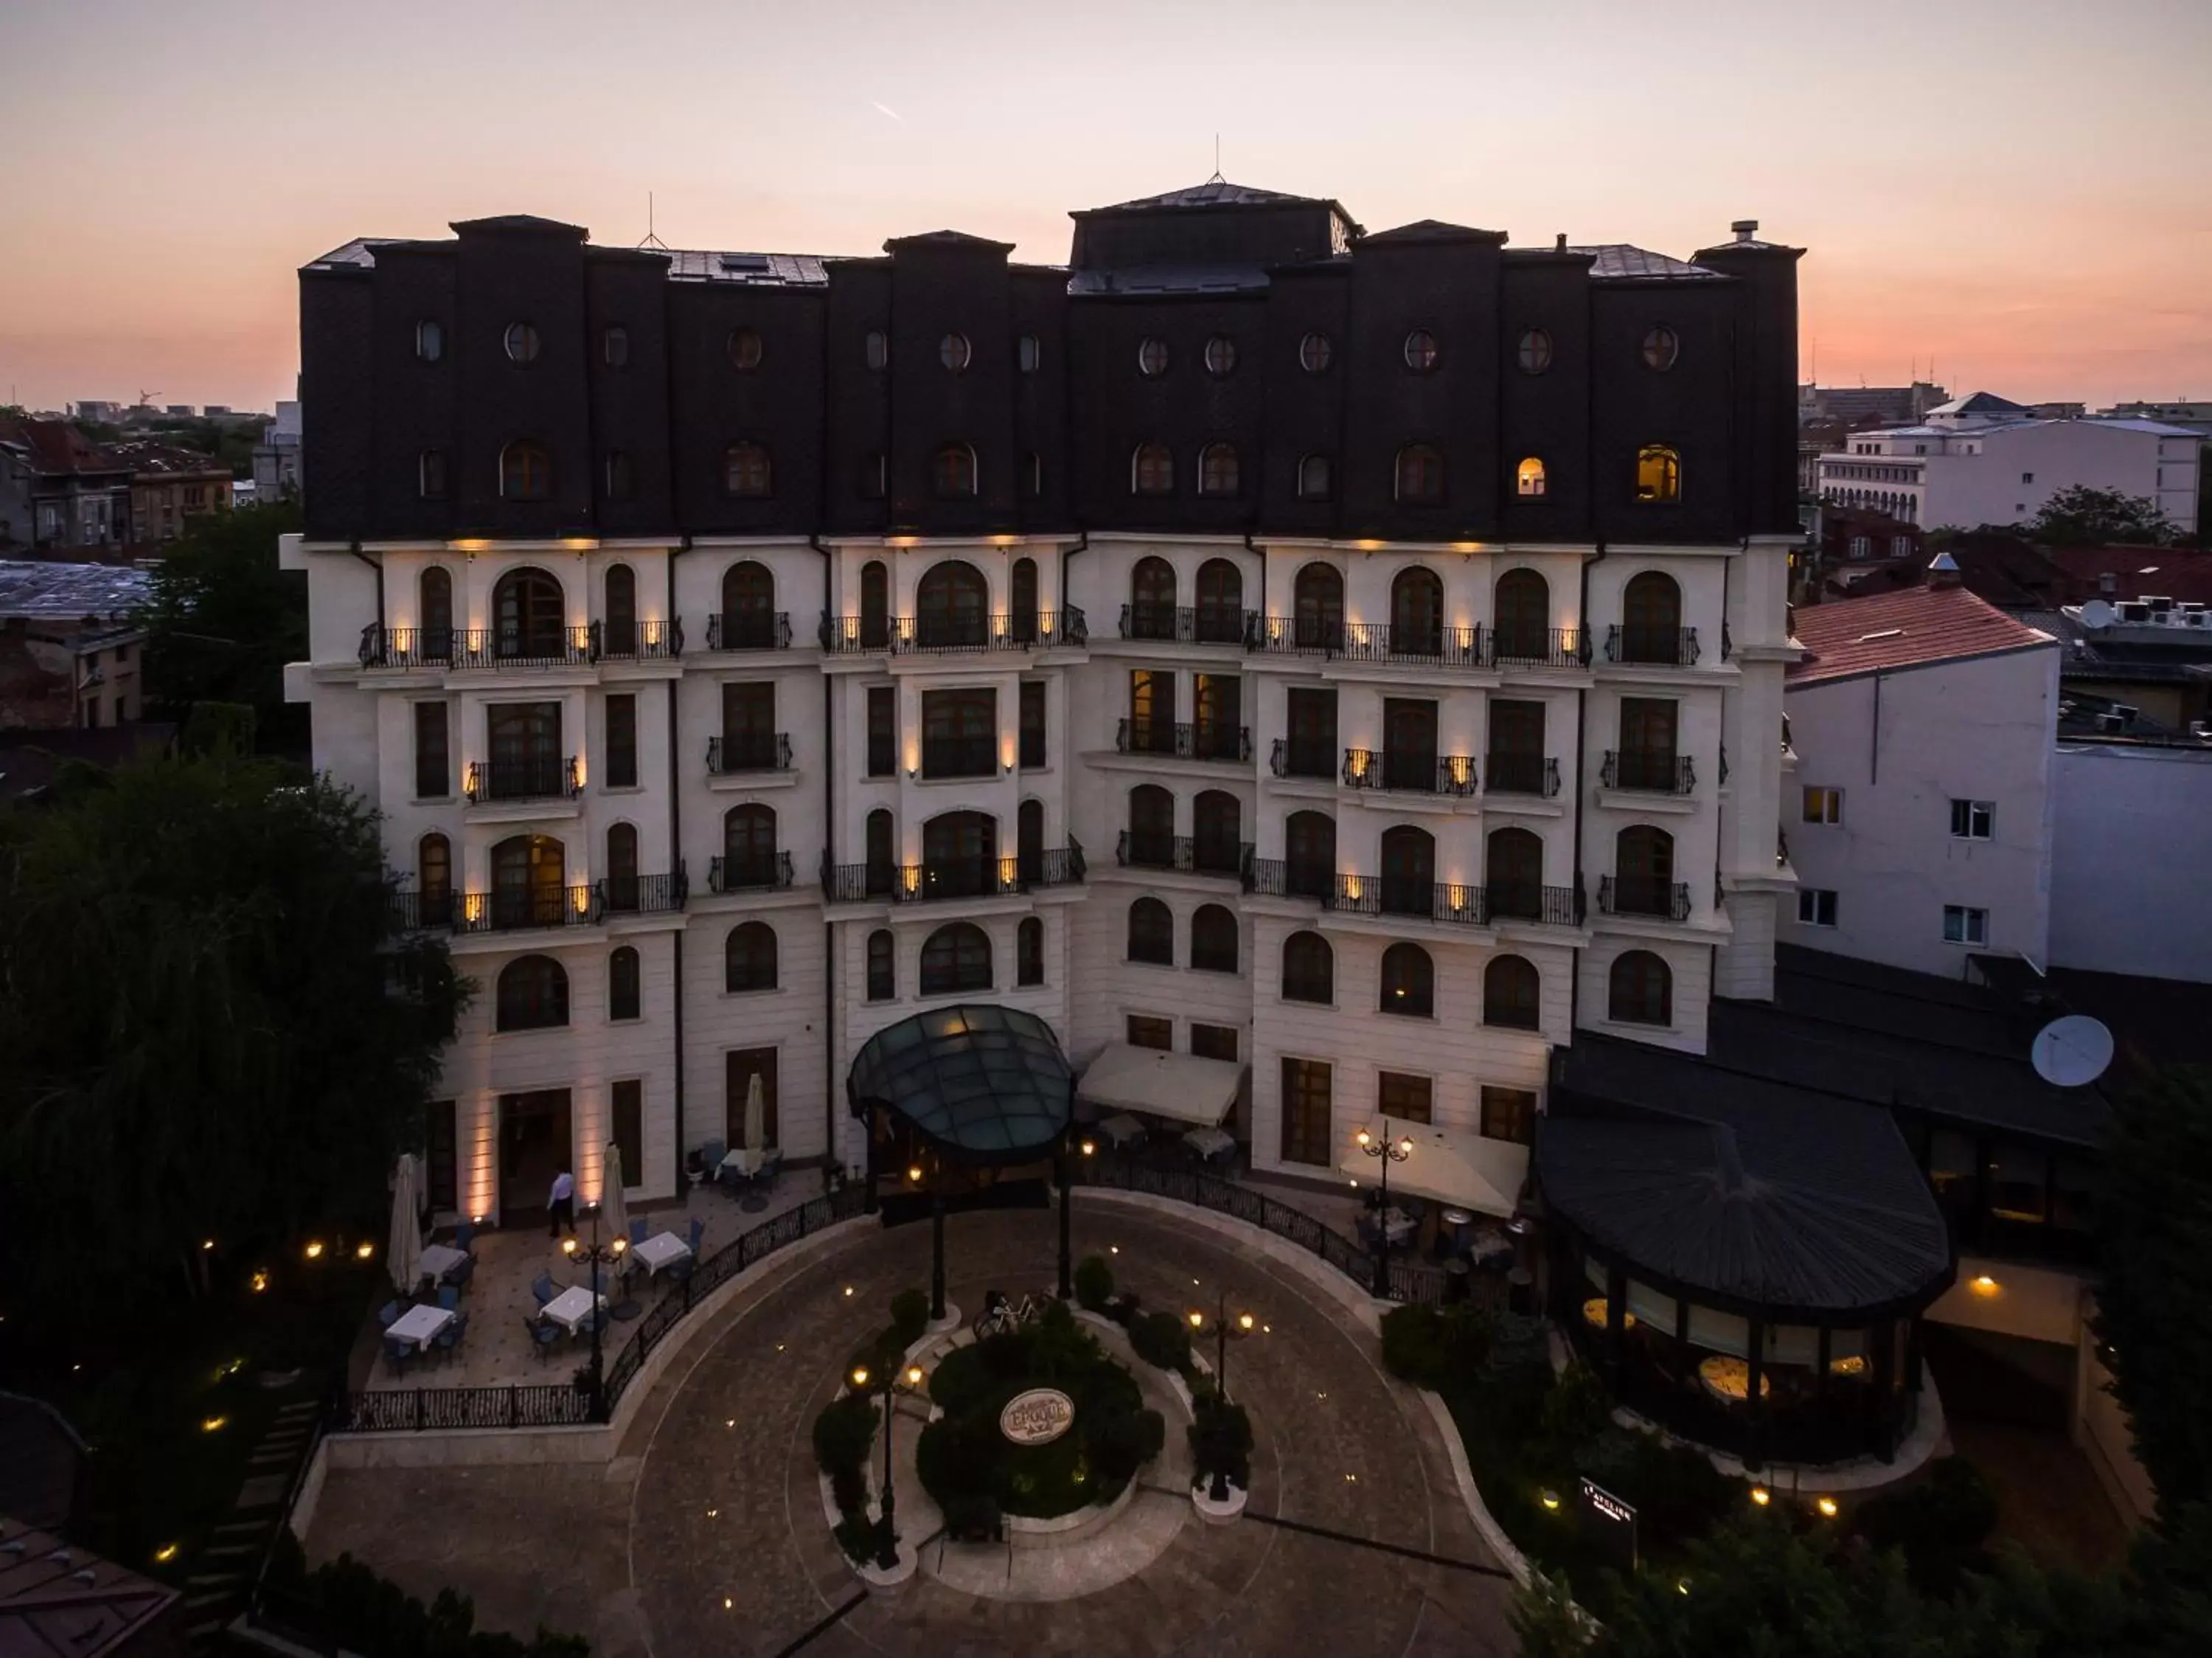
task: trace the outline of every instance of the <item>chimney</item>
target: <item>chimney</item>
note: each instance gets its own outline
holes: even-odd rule
[[[2098,579],[2100,592],[2106,594],[2116,594],[2118,588],[2117,573],[2110,571],[2100,572]]]
[[[1556,238],[1555,251],[1563,252],[1567,251],[1568,243],[1565,233],[1558,233]]]
[[[1731,228],[1736,242],[1746,243],[1753,241],[1759,228],[1759,222],[1754,219],[1743,219],[1732,222]]]
[[[1961,576],[1959,566],[1949,552],[1946,551],[1938,553],[1927,568],[1927,586],[1932,590],[1957,588],[1961,586]]]

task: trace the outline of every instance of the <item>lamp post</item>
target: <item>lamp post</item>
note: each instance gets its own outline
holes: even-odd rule
[[[1215,1372],[1217,1391],[1224,1403],[1230,1402],[1226,1382],[1226,1350],[1231,1333],[1240,1338],[1251,1334],[1256,1325],[1252,1313],[1245,1312],[1238,1316],[1233,1330],[1226,1312],[1226,1294],[1224,1287],[1218,1289],[1215,1325],[1217,1345]],[[1194,1309],[1187,1315],[1189,1326],[1194,1336],[1203,1332],[1204,1314]]]
[[[1377,1240],[1373,1293],[1376,1299],[1389,1299],[1388,1261],[1389,1241],[1389,1238],[1388,1170],[1391,1163],[1407,1161],[1414,1149],[1410,1137],[1401,1136],[1394,1142],[1389,1137],[1387,1119],[1383,1122],[1383,1134],[1379,1137],[1365,1127],[1358,1131],[1355,1141],[1367,1155],[1381,1160],[1381,1174],[1377,1219]]]
[[[628,1240],[618,1238],[603,1246],[600,1236],[601,1204],[593,1203],[589,1210],[592,1237],[589,1246],[580,1249],[574,1235],[562,1239],[562,1253],[571,1259],[581,1259],[590,1263],[592,1305],[588,1314],[592,1322],[592,1393],[593,1420],[605,1420],[602,1326],[605,1313],[600,1302],[600,1267],[616,1265],[626,1251]]]
[[[924,1381],[924,1373],[919,1366],[908,1366],[902,1373],[896,1372],[885,1379],[883,1389],[884,1436],[884,1462],[880,1519],[878,1523],[877,1567],[888,1573],[896,1567],[896,1538],[894,1524],[894,1491],[892,1466],[892,1423],[897,1392],[902,1384],[908,1391],[918,1391]],[[865,1366],[854,1366],[848,1379],[856,1391],[866,1391],[872,1375]]]

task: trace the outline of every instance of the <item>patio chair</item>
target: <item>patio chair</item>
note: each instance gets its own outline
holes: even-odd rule
[[[458,1312],[453,1320],[433,1338],[433,1344],[441,1353],[449,1358],[455,1351],[467,1328],[468,1314]]]
[[[471,1281],[477,1263],[475,1256],[470,1255],[465,1257],[448,1272],[446,1281],[453,1285],[465,1287]]]
[[[474,1222],[465,1220],[458,1223],[455,1228],[453,1247],[465,1253],[471,1253],[477,1228]]]
[[[541,1308],[554,1299],[556,1294],[550,1272],[541,1272],[532,1283],[532,1291],[538,1305]]]
[[[380,1328],[387,1330],[401,1316],[402,1308],[399,1301],[395,1299],[386,1302],[379,1311],[377,1315]]]
[[[387,1336],[383,1342],[385,1359],[396,1370],[404,1370],[415,1354],[412,1344],[405,1341],[393,1338]]]
[[[699,1254],[706,1226],[704,1218],[695,1216],[690,1222],[688,1244],[695,1258]]]
[[[719,1178],[720,1166],[728,1149],[726,1141],[717,1139],[707,1142],[701,1152],[701,1164],[702,1177],[705,1180],[713,1181]]]
[[[629,1244],[633,1248],[644,1242],[648,1235],[648,1222],[641,1216],[634,1216],[629,1220]]]
[[[442,1310],[453,1311],[458,1309],[460,1294],[459,1287],[450,1283],[440,1285],[437,1293],[437,1304]]]
[[[549,1356],[551,1349],[563,1333],[558,1326],[545,1320],[526,1314],[522,1315],[526,1329],[540,1359]]]

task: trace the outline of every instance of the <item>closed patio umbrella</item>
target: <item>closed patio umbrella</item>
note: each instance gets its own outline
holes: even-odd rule
[[[419,1209],[417,1160],[412,1153],[402,1153],[396,1162],[392,1186],[393,1205],[387,1253],[387,1269],[395,1288],[403,1295],[413,1292],[421,1277],[422,1240]]]
[[[744,1120],[744,1143],[752,1167],[757,1169],[759,1166],[760,1155],[765,1151],[765,1106],[763,1081],[759,1072],[755,1072],[749,1080]]]
[[[602,1236],[610,1240],[617,1238],[627,1238],[629,1226],[623,1188],[625,1179],[619,1144],[611,1143],[606,1146],[603,1166],[601,1206]]]

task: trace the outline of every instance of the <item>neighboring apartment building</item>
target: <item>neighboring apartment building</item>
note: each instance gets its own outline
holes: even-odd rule
[[[283,498],[298,498],[301,492],[301,404],[296,400],[278,400],[274,418],[253,451],[253,500],[259,503],[272,503]]]
[[[487,1216],[542,1203],[552,1169],[573,1157],[587,1197],[611,1137],[641,1196],[673,1190],[686,1152],[733,1133],[756,1076],[786,1156],[861,1161],[842,1084],[858,1046],[890,1023],[965,996],[1038,1013],[1079,1064],[1121,1040],[1249,1063],[1250,1092],[1234,1124],[1257,1167],[1328,1181],[1378,1110],[1487,1139],[1515,1190],[1553,1050],[1581,1029],[1701,1052],[1711,997],[1770,993],[1779,758],[1795,450],[1796,251],[1739,235],[1685,262],[1626,247],[1507,248],[1502,235],[1428,222],[1366,236],[1336,203],[1213,184],[1079,215],[1067,268],[1011,264],[1006,246],[946,231],[894,240],[870,259],[592,247],[580,229],[525,216],[469,222],[448,241],[353,241],[302,271],[303,439],[318,481],[284,561],[310,575],[312,660],[289,671],[289,694],[313,704],[315,760],[379,808],[417,923],[451,927],[460,967],[484,986],[447,1058],[430,1142],[437,1207]]]
[[[142,635],[127,619],[148,598],[151,580],[143,570],[99,564],[0,560],[0,728],[56,728],[73,725],[106,726],[136,722],[143,712]]]
[[[121,547],[131,537],[131,473],[130,466],[91,442],[74,424],[60,420],[28,419],[0,423],[0,545],[56,552],[99,553]]]
[[[1948,399],[1945,388],[1929,382],[1916,381],[1905,387],[1826,387],[1808,383],[1800,387],[1799,405],[1801,427],[1816,422],[1835,422],[1847,428],[1871,424],[1901,424],[1914,423]]]
[[[2189,429],[2212,437],[2212,401],[2183,399],[2169,402],[2137,401],[2123,402],[2098,412],[2101,418],[2138,419]]]
[[[2212,740],[2144,740],[2100,735],[2061,735],[2054,770],[2054,848],[2049,955],[2055,966],[2172,980],[2212,982],[2212,882],[2204,875],[2206,825],[2212,820]]]
[[[131,473],[131,540],[144,546],[174,539],[185,532],[190,519],[229,509],[232,504],[232,480],[229,467],[207,453],[149,440],[132,440],[110,446],[110,457],[130,466]]]
[[[1948,583],[1867,598],[1838,600],[1796,612],[1793,632],[1807,655],[1787,671],[1784,701],[1792,753],[1784,830],[1797,882],[1795,918],[1784,917],[1780,935],[1795,943],[1923,972],[1958,977],[1972,952],[1997,952],[2045,960],[2050,909],[2051,772],[2060,660],[2058,643]]]
[[[1844,451],[1818,459],[1819,491],[1825,500],[1877,510],[1929,527],[2016,524],[2033,519],[2053,494],[2075,485],[2106,489],[2151,500],[2182,534],[2195,533],[2202,437],[2193,430],[2141,419],[2039,419],[2032,410],[1984,392],[1929,410],[1923,424],[1853,432]]]

